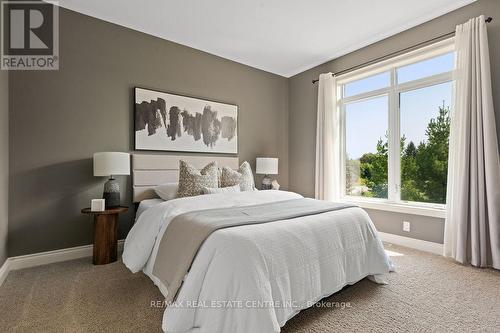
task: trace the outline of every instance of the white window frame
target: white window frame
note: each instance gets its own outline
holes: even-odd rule
[[[439,56],[454,51],[454,37],[433,44],[352,72],[337,76],[337,106],[340,112],[342,125],[341,141],[341,163],[342,197],[343,201],[354,202],[364,208],[378,209],[402,213],[422,215],[441,218],[445,217],[445,205],[429,203],[405,201],[400,199],[401,190],[400,143],[400,93],[425,87],[453,81],[454,70],[403,83],[397,85],[397,69],[401,67]],[[387,199],[361,197],[346,195],[345,188],[346,163],[345,114],[345,106],[350,103],[384,95],[388,96],[388,195]],[[343,93],[344,86],[348,83],[388,71],[390,72],[390,87],[362,93],[344,98]]]

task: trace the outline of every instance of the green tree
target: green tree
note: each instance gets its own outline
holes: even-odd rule
[[[403,135],[400,142],[401,172],[401,196],[402,200],[438,203],[445,203],[447,178],[449,133],[450,129],[449,107],[445,107],[443,103],[436,118],[431,119],[426,129],[426,140],[419,143],[418,147],[411,141],[406,145],[406,139]],[[388,142],[386,134],[385,140],[378,139],[375,153],[366,153],[360,159],[360,176],[362,185],[364,185],[369,189],[362,194],[368,197],[387,198],[387,187]]]
[[[436,119],[431,119],[426,129],[427,142],[421,143],[419,146],[416,157],[417,163],[417,170],[416,179],[418,179],[418,187],[424,193],[426,197],[424,201],[436,203],[446,203],[446,197],[447,178],[448,160],[448,151],[450,127],[449,107],[445,107],[443,102],[443,106],[439,107],[439,113]]]
[[[417,173],[418,167],[416,158],[418,153],[418,149],[411,140],[405,148],[403,140],[403,146],[401,150],[401,199],[409,201],[425,201],[425,194],[421,192],[416,181],[417,177]]]
[[[369,197],[384,198],[388,197],[387,171],[388,159],[388,148],[387,135],[384,142],[381,137],[377,142],[376,153],[365,153],[360,159],[360,172],[363,185],[368,186],[369,191],[363,193],[363,195]]]

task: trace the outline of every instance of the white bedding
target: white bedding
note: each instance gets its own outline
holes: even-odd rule
[[[136,212],[136,221],[142,213],[148,209],[161,203],[165,202],[165,200],[158,198],[154,198],[156,199],[150,199],[144,200],[140,202]]]
[[[361,208],[350,208],[342,210],[276,222],[223,229],[214,232],[201,247],[177,297],[177,305],[166,307],[162,327],[165,332],[278,332],[285,322],[300,310],[312,305],[318,300],[339,290],[347,284],[352,284],[367,276],[387,273],[390,268],[390,262],[384,251],[382,244],[368,215]],[[254,192],[224,193],[177,199],[160,203],[148,209],[141,214],[126,239],[122,261],[133,272],[143,270],[158,286],[165,296],[166,288],[151,274],[160,240],[169,222],[176,216],[185,212],[204,209],[251,205],[302,197],[296,193],[281,191],[256,191]]]

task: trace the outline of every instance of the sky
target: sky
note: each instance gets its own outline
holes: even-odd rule
[[[377,141],[381,138],[385,139],[388,128],[388,95],[357,102],[346,105],[346,147],[349,158],[358,158],[368,152],[376,152]],[[438,114],[439,106],[442,106],[444,101],[445,106],[450,106],[452,101],[452,82],[440,84],[406,92],[400,94],[401,134],[406,136],[408,142],[412,141],[417,145],[422,141],[426,140],[425,130],[431,118],[435,118]],[[401,83],[406,82],[453,69],[454,57],[453,52],[438,57],[403,67],[398,69],[398,79]],[[346,85],[345,90],[346,96],[351,96],[356,94],[389,86],[389,72],[376,75],[372,77],[354,82]]]

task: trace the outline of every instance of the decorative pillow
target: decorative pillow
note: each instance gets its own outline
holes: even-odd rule
[[[228,167],[223,167],[221,170],[219,185],[220,188],[235,186],[240,184],[242,176],[242,174]]]
[[[218,167],[218,186],[220,189],[221,185],[221,180],[222,172],[222,168]]]
[[[179,177],[179,184],[177,193],[177,197],[186,197],[199,195],[203,194],[203,187],[212,188],[218,188],[218,168],[216,162],[211,162],[200,171],[195,168],[183,160],[180,160]]]
[[[178,187],[178,183],[176,182],[174,183],[165,183],[158,185],[154,187],[154,190],[159,197],[165,201],[175,199],[177,196]]]
[[[241,185],[240,186],[241,191],[254,191],[255,187],[253,173],[250,164],[246,161],[241,164],[241,165],[238,171],[235,171],[228,167],[224,167],[222,168],[220,184],[221,187],[225,187],[237,185]]]
[[[203,193],[206,194],[228,193],[241,192],[240,185],[236,185],[227,187],[219,188],[210,188],[204,187],[203,189]]]

